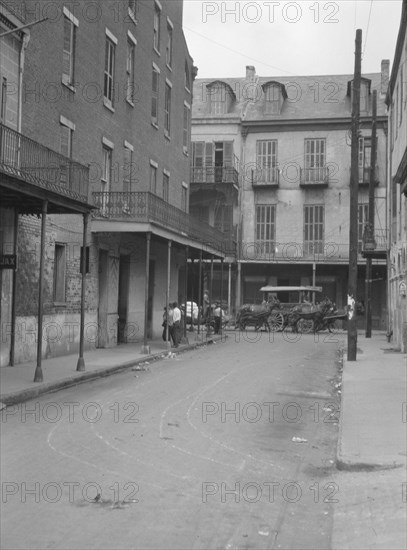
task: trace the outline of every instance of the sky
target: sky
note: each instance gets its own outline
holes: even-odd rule
[[[382,59],[393,61],[401,14],[402,0],[359,0],[315,1],[301,0],[297,1],[203,0],[184,0],[184,30],[189,50],[198,69],[198,78],[245,77],[246,65],[254,65],[259,76],[275,76],[353,74],[356,29],[362,29],[362,73],[380,72]]]

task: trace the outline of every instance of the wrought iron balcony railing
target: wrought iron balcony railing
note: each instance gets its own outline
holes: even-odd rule
[[[367,225],[363,233],[362,248],[362,253],[367,253],[372,252],[385,254],[387,249],[388,233],[386,229],[373,229]]]
[[[370,179],[371,167],[369,166],[365,167],[359,166],[359,184],[368,184],[370,183]],[[378,166],[376,166],[375,171],[375,180],[374,184],[375,186],[379,184],[379,180],[378,176],[379,170]]]
[[[191,183],[232,183],[238,186],[238,173],[237,169],[231,166],[219,166],[201,167],[193,166],[191,170]]]
[[[329,171],[327,165],[322,167],[302,168],[301,169],[300,185],[327,185],[329,182]]]
[[[79,201],[88,203],[89,173],[89,168],[70,159],[5,126],[0,123],[0,172],[16,177],[34,185]]]
[[[230,246],[227,236],[215,228],[193,217],[188,213],[172,205],[150,192],[143,192],[94,192],[93,197],[96,208],[92,214],[93,218],[108,220],[126,220],[132,222],[140,222],[157,224],[197,241],[205,245],[210,246],[221,252],[226,252],[225,248]]]

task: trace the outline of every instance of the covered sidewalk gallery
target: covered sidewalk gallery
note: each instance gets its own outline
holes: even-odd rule
[[[113,347],[119,344],[140,342],[141,353],[149,353],[149,341],[161,337],[164,308],[171,302],[184,303],[191,300],[203,305],[203,264],[212,265],[216,262],[223,266],[224,258],[224,235],[214,228],[167,203],[162,204],[162,199],[147,192],[139,192],[133,199],[133,203],[127,202],[127,209],[112,207],[112,202],[103,204],[103,197],[96,196],[95,203],[100,203],[100,208],[94,212],[91,227],[94,242],[96,267],[98,274],[98,336],[97,347]]]

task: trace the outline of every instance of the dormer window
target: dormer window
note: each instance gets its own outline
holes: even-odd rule
[[[262,86],[264,91],[265,99],[265,114],[280,114],[284,100],[288,97],[284,86],[277,82],[267,82]]]
[[[208,109],[210,114],[215,115],[222,115],[228,113],[231,105],[235,98],[233,91],[230,86],[222,82],[219,81],[212,83],[207,86],[207,91]]]
[[[360,113],[365,114],[369,112],[370,103],[371,85],[371,80],[363,77],[362,76],[360,84]],[[348,82],[348,86],[347,95],[350,96],[351,108],[352,110],[353,102],[353,80]]]

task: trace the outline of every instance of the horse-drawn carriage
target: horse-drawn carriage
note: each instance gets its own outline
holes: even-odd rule
[[[337,320],[346,318],[346,312],[340,313],[336,310],[336,306],[329,298],[325,298],[315,305],[315,298],[310,302],[311,296],[322,292],[322,286],[265,286],[260,289],[264,296],[262,304],[246,304],[241,307],[236,318],[236,328],[243,330],[250,326],[254,326],[255,330],[259,330],[263,327],[270,331],[281,331],[291,327],[294,332],[308,333],[328,329],[331,333]],[[298,296],[298,302],[283,302],[278,299],[281,294],[292,296],[294,292]]]

